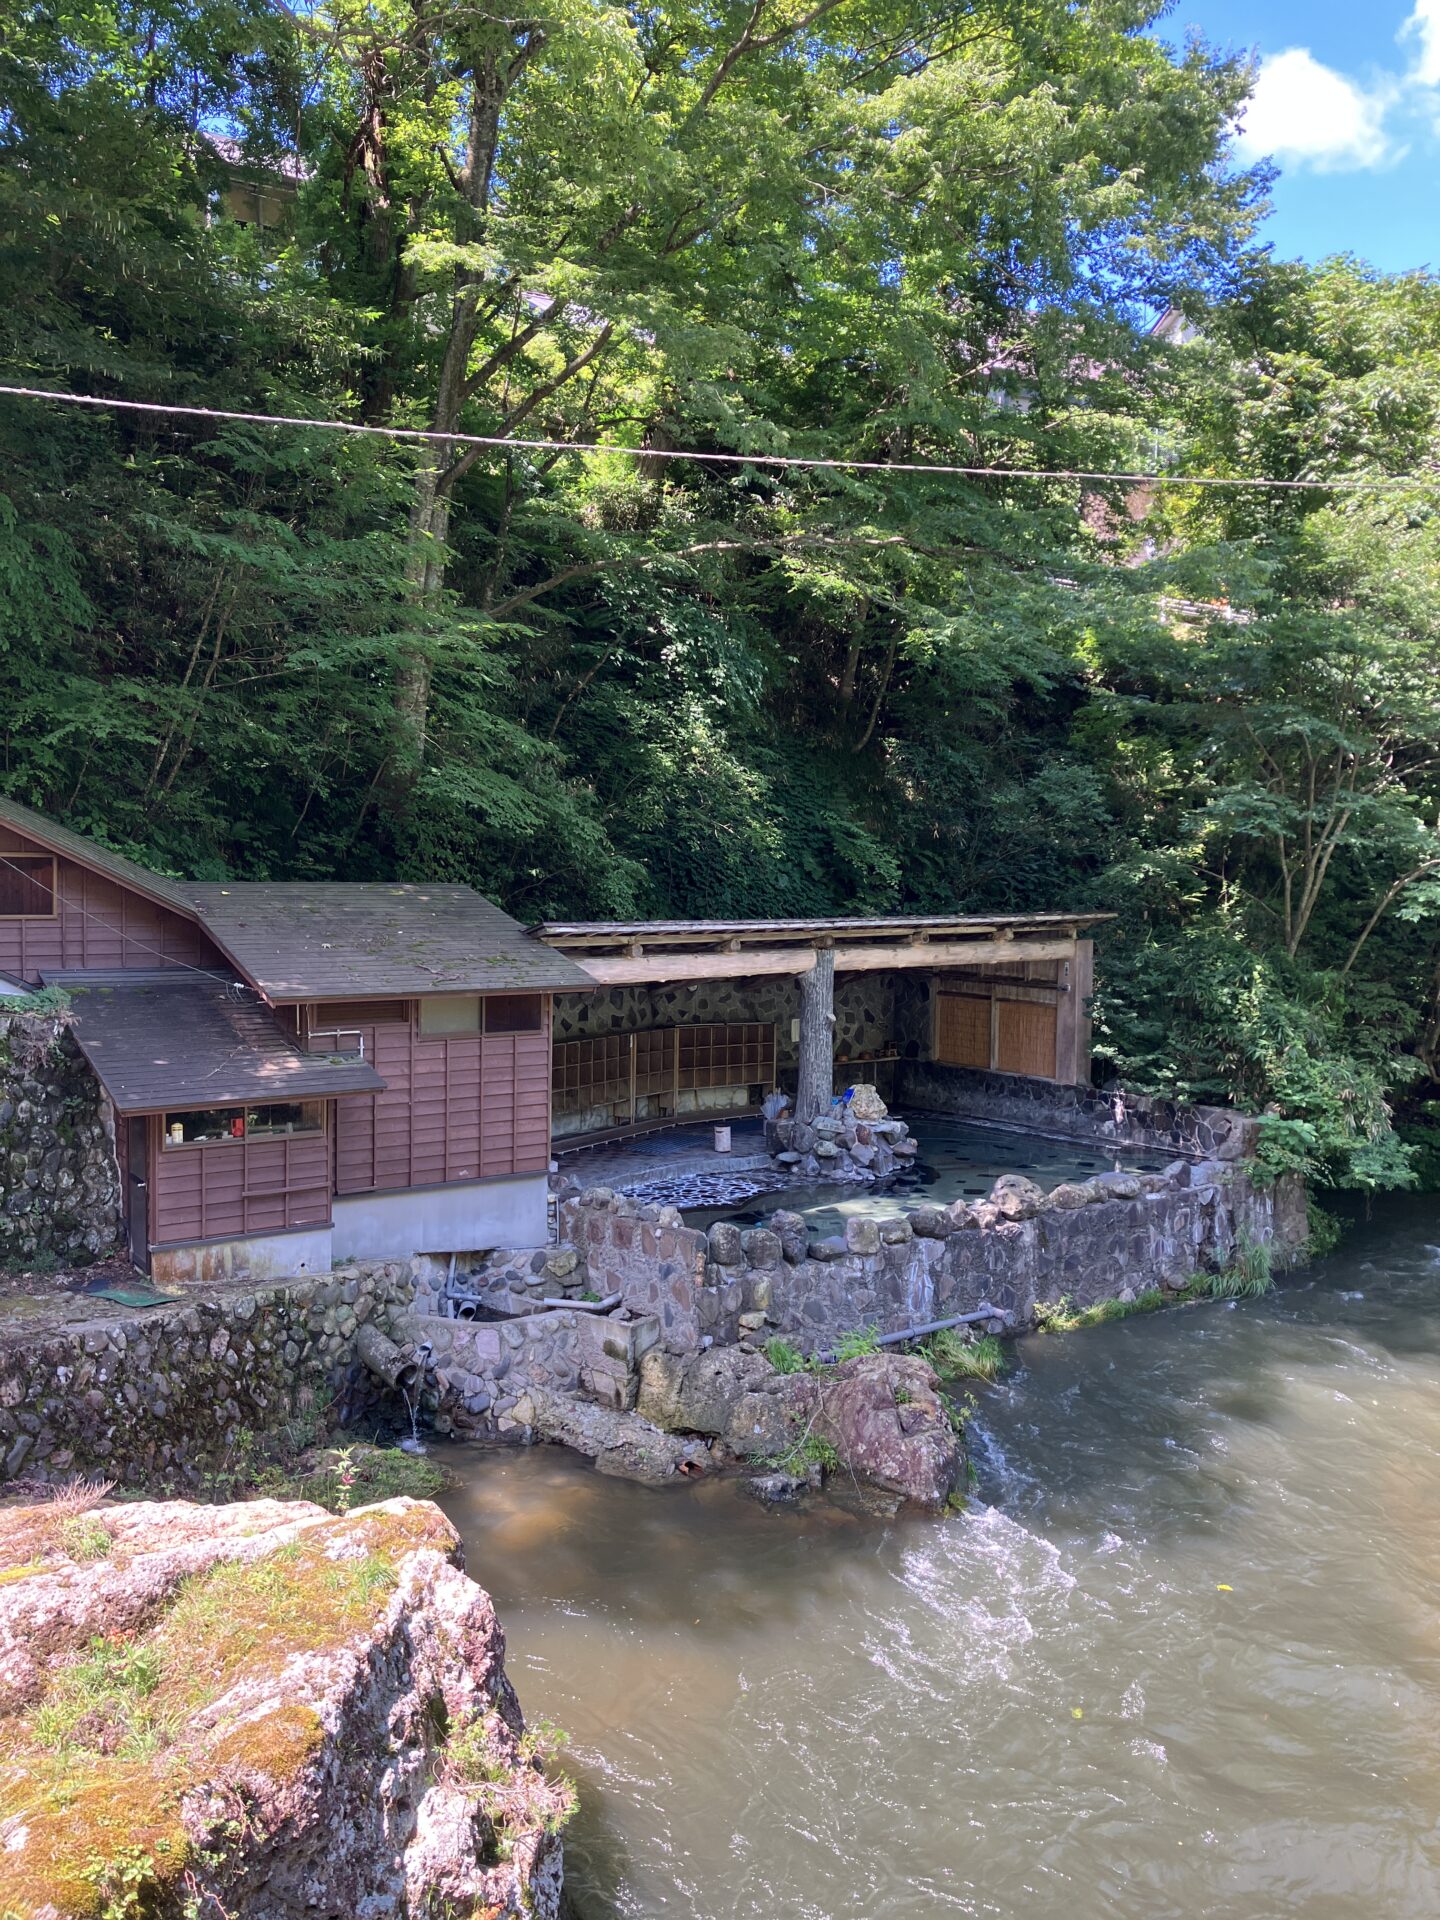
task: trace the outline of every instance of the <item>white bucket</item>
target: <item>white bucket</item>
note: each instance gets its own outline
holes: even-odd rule
[[[727,1125],[716,1125],[713,1130],[714,1150],[719,1153],[729,1153],[731,1149],[731,1126]]]

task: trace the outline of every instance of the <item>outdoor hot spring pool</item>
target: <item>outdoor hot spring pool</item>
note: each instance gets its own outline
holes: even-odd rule
[[[1125,1148],[1107,1150],[927,1113],[901,1113],[920,1148],[913,1165],[882,1183],[861,1185],[819,1182],[777,1186],[743,1199],[690,1205],[677,1198],[688,1224],[702,1228],[721,1218],[747,1225],[759,1223],[779,1207],[800,1213],[816,1237],[843,1232],[846,1216],[858,1213],[877,1218],[894,1217],[928,1206],[945,1206],[958,1199],[983,1199],[1001,1174],[1018,1172],[1046,1189],[1108,1170],[1159,1170],[1169,1157]]]

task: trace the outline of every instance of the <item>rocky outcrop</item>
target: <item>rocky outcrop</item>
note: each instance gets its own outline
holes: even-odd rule
[[[666,1430],[690,1432],[719,1438],[726,1434],[739,1401],[749,1392],[767,1391],[778,1376],[764,1355],[737,1347],[720,1347],[683,1358],[655,1348],[641,1361],[638,1406],[639,1413]]]
[[[835,1470],[930,1509],[941,1507],[959,1483],[964,1467],[964,1451],[947,1413],[933,1368],[917,1357],[888,1353],[867,1355],[830,1367],[781,1375],[762,1354],[731,1348],[711,1350],[682,1360],[657,1349],[645,1357],[641,1367],[640,1408],[659,1426],[714,1438],[720,1457],[765,1462],[777,1471],[768,1478],[788,1481],[787,1498],[807,1479]]]
[[[941,1508],[960,1484],[965,1468],[965,1451],[942,1400],[935,1371],[918,1356],[883,1353],[861,1356],[818,1371],[779,1376],[767,1390],[749,1392],[736,1404],[726,1438],[736,1453],[776,1463],[782,1472],[816,1462],[931,1510]]]
[[[563,1444],[595,1460],[599,1471],[654,1484],[682,1475],[704,1473],[714,1464],[705,1442],[669,1434],[639,1414],[604,1406],[568,1393],[532,1388],[516,1407],[514,1416],[538,1437]]]
[[[569,1785],[546,1777],[504,1671],[504,1639],[488,1596],[463,1574],[457,1534],[431,1504],[397,1499],[336,1518],[307,1503],[262,1501],[217,1509],[175,1502],[80,1509],[67,1500],[0,1512],[0,1739],[5,1787],[0,1825],[0,1911],[43,1919],[143,1913],[151,1920],[215,1913],[237,1920],[313,1920],[313,1915],[557,1917],[562,1867],[559,1833],[571,1806]]]

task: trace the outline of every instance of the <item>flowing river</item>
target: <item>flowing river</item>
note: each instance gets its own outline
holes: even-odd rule
[[[725,1482],[655,1492],[604,1478],[552,1448],[524,1454],[451,1450],[466,1483],[445,1501],[508,1630],[510,1670],[526,1710],[566,1728],[582,1806],[567,1838],[567,1879],[581,1920],[670,1915],[692,1920],[925,1920],[949,1914],[1021,1920],[1433,1920],[1440,1911],[1440,1208],[1415,1198],[1354,1229],[1340,1252],[1254,1303],[1201,1305],[1020,1345],[1006,1384],[979,1391],[971,1433],[979,1484],[967,1515],[886,1523],[820,1507],[800,1516],[762,1509]]]

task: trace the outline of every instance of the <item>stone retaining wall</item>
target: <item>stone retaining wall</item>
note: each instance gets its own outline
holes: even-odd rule
[[[800,1216],[779,1210],[768,1226],[746,1229],[721,1221],[704,1233],[683,1226],[673,1209],[645,1208],[602,1188],[564,1203],[561,1230],[574,1241],[595,1289],[621,1290],[626,1306],[654,1318],[663,1350],[680,1355],[713,1344],[758,1344],[778,1333],[811,1351],[862,1325],[886,1333],[990,1306],[1015,1330],[1031,1324],[1038,1304],[1068,1299],[1076,1308],[1158,1287],[1182,1288],[1197,1274],[1222,1269],[1247,1240],[1268,1249],[1277,1267],[1291,1262],[1306,1241],[1304,1185],[1294,1178],[1261,1188],[1234,1162],[1178,1160],[1159,1174],[1106,1173],[1044,1193],[1030,1181],[1004,1175],[988,1202],[925,1209],[901,1218],[850,1217],[843,1238],[811,1239]]]
[[[1199,1274],[1222,1270],[1247,1240],[1267,1248],[1277,1268],[1290,1263],[1306,1242],[1307,1228],[1304,1185],[1294,1178],[1260,1189],[1233,1163],[1177,1162],[1162,1175],[1103,1174],[1035,1198],[1028,1182],[998,1183],[996,1201],[921,1211],[904,1221],[849,1220],[845,1240],[811,1242],[802,1249],[792,1226],[799,1216],[775,1216],[787,1257],[782,1282],[767,1284],[766,1324],[809,1351],[862,1323],[886,1332],[993,1306],[1013,1329],[1031,1324],[1038,1304],[1067,1300],[1076,1308],[1161,1287],[1179,1290]]]
[[[110,1105],[74,1043],[64,1016],[6,1012],[0,999],[0,1268],[26,1269],[40,1262],[75,1265],[109,1252],[119,1238],[121,1215],[119,1178]]]
[[[352,1386],[355,1330],[367,1319],[385,1321],[410,1301],[409,1271],[395,1263],[257,1288],[214,1289],[178,1305],[136,1313],[67,1297],[65,1321],[55,1319],[56,1301],[43,1302],[49,1324],[29,1327],[12,1319],[0,1335],[0,1478],[62,1479],[74,1473],[100,1474],[132,1487],[167,1479],[187,1482],[241,1464],[249,1436],[276,1432]]]
[[[1234,1161],[1253,1153],[1258,1122],[1228,1109],[1183,1104],[1114,1086],[1103,1088],[1063,1086],[1049,1080],[909,1059],[898,1068],[896,1104],[1030,1131],[1155,1152],[1191,1154],[1199,1158]]]
[[[659,1321],[647,1316],[586,1314],[571,1308],[500,1321],[457,1320],[413,1312],[396,1316],[394,1331],[414,1347],[430,1347],[433,1379],[425,1394],[425,1406],[441,1430],[465,1436],[505,1436],[528,1424],[525,1403],[532,1393],[583,1393],[604,1405],[627,1410],[636,1404],[639,1361],[659,1337]]]

